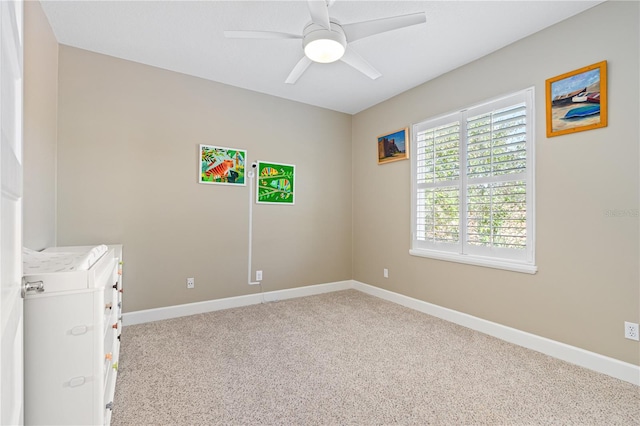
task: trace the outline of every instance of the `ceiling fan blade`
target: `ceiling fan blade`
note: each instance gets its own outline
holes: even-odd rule
[[[266,31],[243,31],[224,31],[224,36],[227,38],[237,38],[260,39],[302,39],[302,35],[298,35],[294,34],[278,32]]]
[[[419,24],[426,22],[426,16],[424,12],[417,13],[373,20],[342,25],[347,41],[350,42],[377,34]]]
[[[328,6],[325,0],[308,0],[308,4],[312,22],[316,24],[321,26],[326,29],[330,29],[330,23],[329,19]]]
[[[380,77],[383,75],[372,66],[363,58],[352,49],[347,46],[345,53],[341,59],[342,61],[374,80]]]
[[[295,84],[296,82],[309,66],[312,62],[307,56],[303,56],[301,60],[295,66],[285,81],[286,84]]]

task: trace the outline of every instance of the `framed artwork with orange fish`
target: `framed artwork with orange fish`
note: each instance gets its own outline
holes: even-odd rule
[[[212,184],[235,185],[246,186],[245,169],[246,151],[238,149],[207,145],[199,145],[199,160],[200,164],[199,179],[199,183]]]
[[[256,202],[263,204],[276,204],[293,205],[295,198],[295,166],[286,164],[266,162],[258,162],[257,171],[257,179]]]

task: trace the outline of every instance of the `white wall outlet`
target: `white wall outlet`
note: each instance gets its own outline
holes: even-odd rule
[[[194,289],[195,285],[195,281],[194,278],[187,278],[187,289]]]
[[[261,281],[262,279],[262,270],[257,270],[256,273],[256,281]]]
[[[383,276],[384,278],[388,278],[389,276],[389,272],[387,268],[384,268],[383,271]]]
[[[627,322],[624,323],[625,329],[625,338],[637,341],[640,341],[639,324],[635,323]]]

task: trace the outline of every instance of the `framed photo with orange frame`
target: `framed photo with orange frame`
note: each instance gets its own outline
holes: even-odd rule
[[[595,129],[607,126],[607,61],[602,61],[546,80],[546,101],[547,137],[551,137]]]

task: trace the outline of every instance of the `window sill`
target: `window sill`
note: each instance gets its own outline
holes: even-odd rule
[[[414,256],[424,257],[452,262],[461,263],[510,271],[531,274],[535,274],[538,266],[514,261],[492,259],[484,257],[468,255],[464,255],[455,253],[447,253],[421,249],[412,249],[408,252]]]

